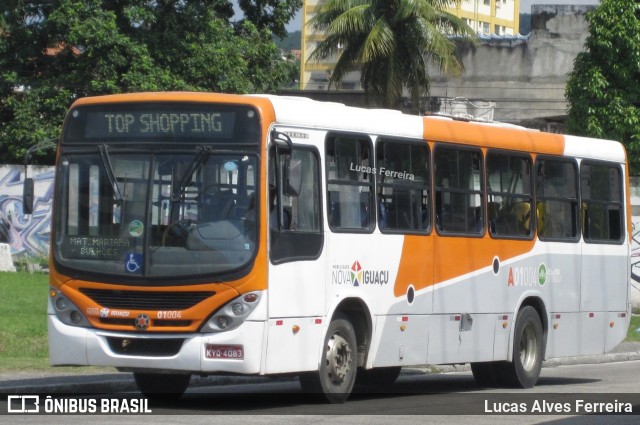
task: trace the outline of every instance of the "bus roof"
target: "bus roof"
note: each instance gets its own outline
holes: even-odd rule
[[[241,95],[195,92],[150,92],[144,93],[120,94],[83,98],[76,101],[73,106],[122,102],[220,102],[242,104],[252,104],[259,108],[273,111],[276,123],[287,126],[335,130],[340,131],[407,138],[422,139],[430,141],[449,142],[509,150],[519,150],[540,154],[564,154],[578,157],[623,162],[627,159],[623,145],[615,141],[548,133],[507,124],[492,122],[465,121],[439,116],[421,116],[404,114],[399,111],[383,109],[369,109],[349,106],[339,103],[318,101],[303,97],[251,94],[253,95]]]

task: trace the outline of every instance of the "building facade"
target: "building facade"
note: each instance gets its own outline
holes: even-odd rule
[[[457,4],[453,2],[448,11],[461,18],[478,34],[486,36],[493,35],[506,36],[519,34],[519,16],[520,0],[460,0]],[[327,90],[329,79],[338,57],[331,58],[322,62],[313,62],[308,59],[319,43],[324,40],[324,34],[313,30],[308,23],[318,12],[325,0],[305,0],[303,6],[303,22],[302,29],[300,90]],[[341,89],[350,90],[360,90],[359,73],[354,72],[346,77],[341,84]]]

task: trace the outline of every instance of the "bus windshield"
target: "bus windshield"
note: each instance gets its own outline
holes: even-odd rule
[[[256,253],[257,217],[255,197],[258,177],[258,140],[245,140],[236,146],[195,143],[188,145],[171,140],[151,145],[144,143],[138,144],[129,138],[126,143],[103,139],[104,143],[62,143],[56,191],[55,240],[55,259],[59,265],[83,274],[90,273],[126,277],[128,281],[164,278],[220,275],[238,271],[251,262]]]

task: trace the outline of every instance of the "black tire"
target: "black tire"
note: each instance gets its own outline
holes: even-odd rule
[[[514,332],[513,351],[513,358],[512,362],[502,363],[499,372],[499,377],[506,385],[521,388],[531,388],[537,383],[540,373],[544,354],[543,351],[543,329],[540,318],[536,310],[530,306],[525,306],[518,313]]]
[[[329,403],[344,403],[348,398],[354,387],[357,370],[357,344],[355,332],[350,322],[345,316],[338,315],[330,322],[324,342],[323,352],[318,371],[303,374],[299,377],[302,388],[305,392],[322,394]]]
[[[134,379],[139,390],[146,398],[153,399],[161,398],[164,399],[176,399],[182,396],[189,384],[191,376],[190,374],[173,374],[151,373],[144,373],[134,372]]]

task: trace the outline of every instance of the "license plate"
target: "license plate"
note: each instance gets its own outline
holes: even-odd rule
[[[244,358],[244,351],[242,345],[215,345],[207,344],[205,347],[205,357],[209,359],[233,359],[240,360]]]

